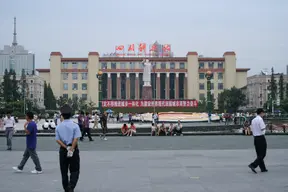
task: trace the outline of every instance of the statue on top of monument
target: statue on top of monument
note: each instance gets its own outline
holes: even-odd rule
[[[143,79],[144,85],[142,86],[151,86],[151,71],[154,66],[154,64],[151,64],[148,59],[144,59],[142,62],[143,66],[144,66]]]

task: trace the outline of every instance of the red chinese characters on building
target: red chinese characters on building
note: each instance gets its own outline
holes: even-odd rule
[[[138,107],[181,107],[194,107],[194,108],[198,107],[198,101],[196,100],[155,100],[157,101],[151,100],[131,100],[121,101],[109,100],[105,100],[103,101],[102,102],[102,107],[107,108],[112,108],[119,107],[117,108],[124,107],[131,107],[129,108]]]

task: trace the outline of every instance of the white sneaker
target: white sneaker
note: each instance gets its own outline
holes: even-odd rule
[[[32,170],[34,171],[31,171],[32,174],[42,174],[42,171]]]
[[[105,136],[103,140],[107,141],[107,138]]]
[[[14,171],[18,172],[22,172],[22,170],[21,170],[17,167],[12,167]]]

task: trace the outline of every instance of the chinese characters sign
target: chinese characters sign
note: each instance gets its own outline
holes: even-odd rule
[[[124,56],[137,56],[160,57],[166,56],[169,57],[173,56],[173,54],[171,51],[171,45],[169,44],[160,44],[156,43],[149,45],[148,45],[145,43],[140,43],[138,44],[130,44],[126,46],[124,45],[119,45],[115,46],[115,52],[113,53],[104,54],[103,56],[115,56],[119,57]]]
[[[157,101],[151,100],[127,100],[123,101],[111,100],[103,100],[102,103],[102,107],[106,108],[125,107],[132,107],[130,108],[137,107],[196,107],[194,108],[198,107],[198,101],[196,100],[155,100]]]

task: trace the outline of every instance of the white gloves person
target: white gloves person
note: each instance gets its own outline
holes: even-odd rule
[[[73,154],[74,150],[71,150],[71,147],[69,145],[67,148],[67,156],[68,158],[73,156]]]

